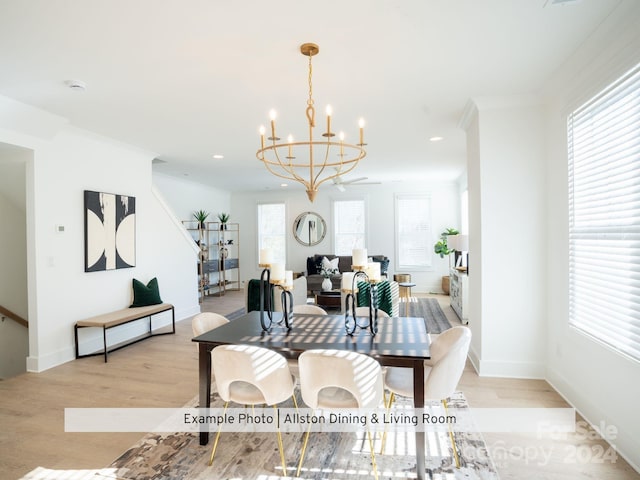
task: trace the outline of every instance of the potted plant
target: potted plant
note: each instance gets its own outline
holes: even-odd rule
[[[458,235],[459,231],[454,228],[448,228],[443,232],[441,234],[439,240],[435,243],[434,248],[434,252],[443,258],[456,250],[450,249],[447,243],[447,239],[449,235]],[[444,293],[448,295],[450,291],[450,279],[448,275],[442,277],[442,288]]]
[[[322,290],[327,291],[332,290],[333,287],[331,277],[332,275],[336,275],[338,273],[338,269],[322,266],[320,272],[324,279],[322,283]]]
[[[228,222],[230,215],[227,213],[223,213],[223,212],[218,214],[218,218],[221,224],[221,230],[227,229],[226,228],[226,223]]]
[[[194,218],[198,221],[200,230],[201,229],[205,229],[206,227],[205,223],[208,216],[209,216],[209,212],[207,212],[203,210],[198,210],[193,213]]]

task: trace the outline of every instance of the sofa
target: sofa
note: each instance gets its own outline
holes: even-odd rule
[[[352,272],[352,256],[339,256],[328,254],[317,254],[307,258],[306,274],[307,284],[307,288],[310,293],[321,291],[322,289],[321,285],[324,279],[320,272],[322,259],[325,257],[330,260],[337,258],[339,259],[338,264],[339,273],[331,276],[332,286],[333,289],[340,289],[341,285],[342,272]],[[389,263],[389,258],[383,255],[371,255],[369,257],[374,261],[381,262],[381,276],[386,279]]]

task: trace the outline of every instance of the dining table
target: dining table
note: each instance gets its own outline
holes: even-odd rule
[[[413,396],[415,408],[424,408],[424,361],[430,358],[430,339],[424,319],[419,317],[378,317],[378,330],[375,335],[367,328],[357,328],[352,335],[347,334],[344,315],[293,314],[286,327],[280,312],[273,312],[273,322],[267,331],[262,329],[259,311],[252,311],[228,323],[193,338],[199,349],[199,408],[211,408],[211,350],[220,345],[248,345],[264,347],[278,352],[287,358],[295,359],[304,351],[318,349],[334,349],[357,352],[373,357],[383,366],[405,367],[413,370],[414,387]],[[425,429],[416,429],[415,435],[416,447],[416,470],[418,479],[425,479]],[[200,445],[206,445],[209,440],[209,431],[201,430],[200,435]],[[364,317],[357,320],[363,324],[368,323],[369,319]]]

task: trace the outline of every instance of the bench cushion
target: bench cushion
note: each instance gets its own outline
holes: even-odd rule
[[[160,297],[157,278],[153,277],[146,285],[134,278],[132,281],[134,299],[131,307],[139,307],[159,304],[163,303]]]
[[[79,321],[75,324],[79,327],[103,327],[108,328],[128,322],[137,319],[143,318],[153,314],[172,309],[173,305],[166,303],[141,307],[132,307],[100,315]]]

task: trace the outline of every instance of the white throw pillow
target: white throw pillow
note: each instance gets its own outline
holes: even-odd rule
[[[321,265],[322,268],[328,270],[334,270],[337,275],[339,272],[339,258],[337,257],[332,260],[327,259],[327,257],[323,257]]]

